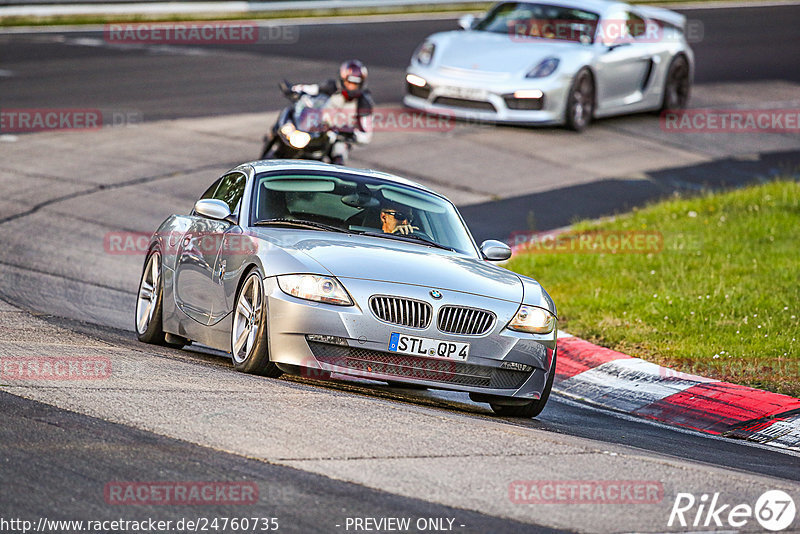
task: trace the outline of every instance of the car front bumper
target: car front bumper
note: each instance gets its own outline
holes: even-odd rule
[[[411,66],[406,73],[423,78],[427,84],[423,87],[415,86],[407,82],[403,102],[406,106],[434,114],[453,116],[467,121],[533,124],[563,124],[567,93],[570,81],[567,77],[556,75],[547,78],[514,80],[468,79],[468,72],[460,76],[443,69],[432,69]],[[537,91],[541,91],[542,98],[514,98],[514,93],[518,91]]]
[[[432,301],[428,293],[431,288],[355,279],[339,279],[356,302],[354,306],[337,306],[298,299],[282,292],[273,278],[266,278],[265,285],[268,314],[267,332],[272,361],[310,377],[319,376],[319,370],[375,380],[405,382],[435,388],[522,399],[538,399],[543,391],[556,349],[556,331],[546,335],[533,335],[507,330],[503,318],[513,316],[519,304],[453,291],[442,291],[448,296],[441,301]],[[374,316],[367,304],[371,295],[394,295],[428,302],[433,306],[434,317],[427,329],[418,329],[384,323]],[[479,336],[465,336],[446,334],[437,329],[436,314],[444,303],[491,310],[499,317],[489,333]],[[463,361],[445,358],[405,355],[389,351],[388,347],[390,335],[395,332],[445,341],[468,342],[470,347],[469,357]]]

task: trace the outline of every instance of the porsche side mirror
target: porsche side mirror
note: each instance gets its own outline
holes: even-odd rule
[[[194,206],[194,211],[199,215],[210,219],[221,220],[234,223],[234,221],[229,208],[225,202],[215,199],[201,199],[196,202]]]
[[[471,30],[475,22],[476,18],[473,14],[465,14],[458,19],[458,24],[462,29],[467,30]]]
[[[481,244],[480,249],[483,256],[486,260],[493,261],[501,261],[509,259],[511,257],[512,251],[508,245],[500,241],[494,240],[487,240]]]

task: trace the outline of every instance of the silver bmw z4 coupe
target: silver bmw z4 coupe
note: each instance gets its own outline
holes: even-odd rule
[[[438,32],[424,40],[413,54],[406,75],[405,105],[430,113],[497,122],[537,124],[559,124],[578,131],[584,130],[593,119],[628,113],[684,108],[688,103],[694,70],[694,55],[688,43],[686,17],[673,11],[651,6],[639,6],[608,0],[535,0],[528,2],[500,2],[479,18],[466,14],[460,21],[463,31]],[[692,24],[692,33],[701,29]]]
[[[455,206],[446,198],[418,184],[389,174],[304,161],[275,160],[241,164],[215,181],[195,204],[190,215],[173,215],[166,219],[151,238],[140,281],[135,313],[135,328],[140,341],[180,346],[193,342],[229,352],[234,369],[275,378],[285,373],[321,378],[334,373],[422,388],[434,388],[468,392],[475,402],[487,402],[498,415],[536,417],[548,402],[556,361],[556,306],[537,281],[514,273],[493,263],[508,259],[512,250],[499,240],[476,244]]]

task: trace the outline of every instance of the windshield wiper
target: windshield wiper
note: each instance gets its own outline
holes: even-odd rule
[[[412,242],[411,240],[424,243],[426,245],[450,251],[455,252],[455,249],[429,240],[414,234],[396,234],[377,232],[361,232],[361,234],[376,237],[380,237],[390,239]]]
[[[350,231],[339,227],[317,222],[300,219],[276,218],[266,219],[257,221],[253,224],[257,226],[280,225],[289,225],[300,226],[342,233],[354,233]]]

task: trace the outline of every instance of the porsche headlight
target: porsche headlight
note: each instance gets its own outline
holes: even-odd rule
[[[559,58],[550,57],[543,60],[535,66],[526,74],[526,78],[543,78],[551,75],[557,68],[560,62]]]
[[[429,41],[425,41],[419,48],[415,55],[415,60],[419,63],[423,65],[428,65],[431,63],[435,49],[435,44]]]
[[[302,299],[330,304],[345,306],[351,306],[353,303],[347,292],[341,284],[336,278],[324,276],[307,274],[292,274],[279,276],[277,278],[278,285],[283,292],[289,295]]]
[[[526,305],[521,305],[515,316],[507,327],[512,330],[536,334],[546,334],[552,332],[556,325],[556,317],[547,310],[538,307]]]

